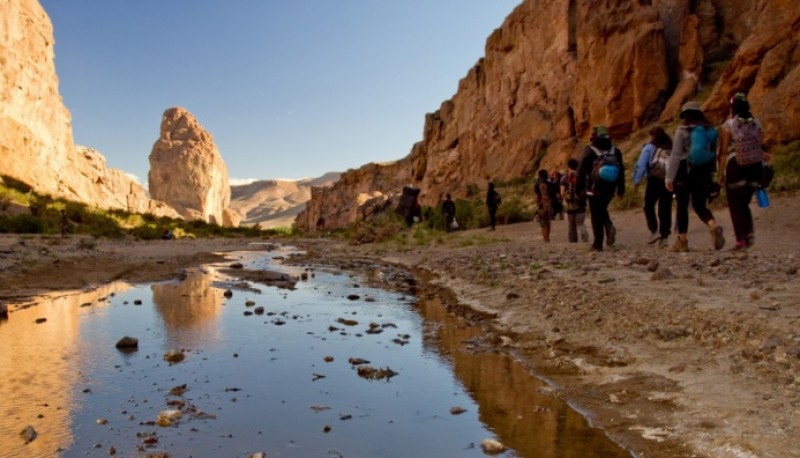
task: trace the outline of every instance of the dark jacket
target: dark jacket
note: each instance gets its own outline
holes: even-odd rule
[[[456,210],[455,203],[451,200],[445,200],[442,204],[442,215],[445,216],[454,216],[456,212]]]
[[[625,192],[625,173],[623,159],[621,151],[611,144],[610,140],[604,139],[598,139],[591,145],[586,147],[581,154],[579,161],[579,166],[577,171],[576,192],[579,196],[586,195],[587,191],[597,194],[612,195],[615,193],[619,196],[623,196]],[[593,182],[592,175],[595,161],[598,157],[598,153],[594,150],[607,151],[611,148],[613,148],[620,170],[616,181],[612,183],[601,181]]]

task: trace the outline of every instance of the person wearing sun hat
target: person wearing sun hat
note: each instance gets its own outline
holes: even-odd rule
[[[616,242],[616,229],[613,225],[608,211],[608,207],[615,194],[621,198],[625,192],[624,164],[621,151],[613,145],[608,129],[603,125],[597,125],[592,128],[590,143],[582,152],[579,161],[576,182],[576,193],[580,196],[587,196],[590,210],[591,226],[594,238],[591,249],[598,252],[603,250],[604,236],[607,232],[606,244],[610,247]]]
[[[715,156],[716,152],[717,133],[707,120],[699,103],[694,100],[684,103],[680,113],[682,124],[677,128],[673,138],[673,146],[667,166],[665,185],[669,192],[674,192],[677,203],[676,214],[677,240],[670,250],[676,252],[689,252],[687,235],[689,210],[690,203],[696,214],[709,228],[714,249],[720,250],[725,244],[722,227],[718,225],[714,215],[708,207],[708,190],[716,170]]]
[[[721,142],[718,163],[721,173],[720,183],[726,190],[729,210],[736,239],[734,250],[742,250],[750,247],[755,243],[754,224],[749,205],[755,191],[759,187],[762,174],[762,163],[766,158],[762,143],[762,126],[759,120],[752,115],[746,95],[742,92],[738,92],[730,100],[731,115],[719,128]]]

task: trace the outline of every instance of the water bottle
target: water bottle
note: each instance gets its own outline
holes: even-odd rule
[[[762,187],[757,189],[756,194],[757,199],[757,203],[760,208],[769,208],[769,197],[766,189]]]

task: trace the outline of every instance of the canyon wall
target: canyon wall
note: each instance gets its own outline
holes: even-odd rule
[[[143,187],[120,170],[108,168],[102,155],[93,149],[74,146],[70,113],[64,105],[59,92],[54,60],[54,42],[52,25],[44,10],[36,0],[0,1],[0,174],[25,182],[37,192],[83,202],[97,207],[121,209],[134,212],[176,217],[177,213],[162,202],[151,200]]]
[[[371,215],[378,203],[384,207],[395,199],[405,184],[420,187],[422,205],[436,205],[447,191],[460,198],[472,184],[484,189],[489,181],[528,176],[539,167],[562,167],[568,157],[578,154],[593,124],[607,124],[613,137],[623,144],[630,135],[655,123],[673,124],[680,105],[688,99],[701,98],[710,118],[720,123],[726,114],[728,98],[737,91],[748,91],[754,111],[765,123],[765,140],[771,145],[800,139],[800,50],[798,36],[800,9],[793,0],[576,0],[554,1],[524,0],[488,38],[484,55],[460,82],[455,95],[426,117],[422,140],[413,146],[408,156],[390,164],[370,164],[347,172],[330,188],[312,191],[312,198],[297,219],[298,227],[315,231],[346,226]]]

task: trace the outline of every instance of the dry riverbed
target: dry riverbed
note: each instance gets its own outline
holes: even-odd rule
[[[756,210],[757,244],[749,252],[713,251],[707,231],[693,217],[689,236],[691,252],[678,254],[646,244],[647,232],[641,210],[612,214],[620,233],[614,249],[591,254],[586,244],[566,244],[565,221],[554,221],[553,242],[544,244],[534,223],[500,226],[497,231],[462,231],[425,246],[382,244],[351,246],[329,239],[292,240],[309,254],[291,262],[323,264],[359,269],[385,262],[417,270],[420,278],[453,293],[449,300],[454,313],[468,314],[485,327],[497,349],[514,354],[534,373],[550,382],[558,393],[616,440],[639,456],[780,457],[800,456],[800,297],[799,198],[774,199],[768,211]],[[249,240],[96,241],[92,239],[0,235],[0,302],[43,291],[86,287],[113,280],[145,281],[175,276],[186,266],[222,259],[223,252],[266,248]],[[732,231],[726,209],[714,209],[730,239]]]

